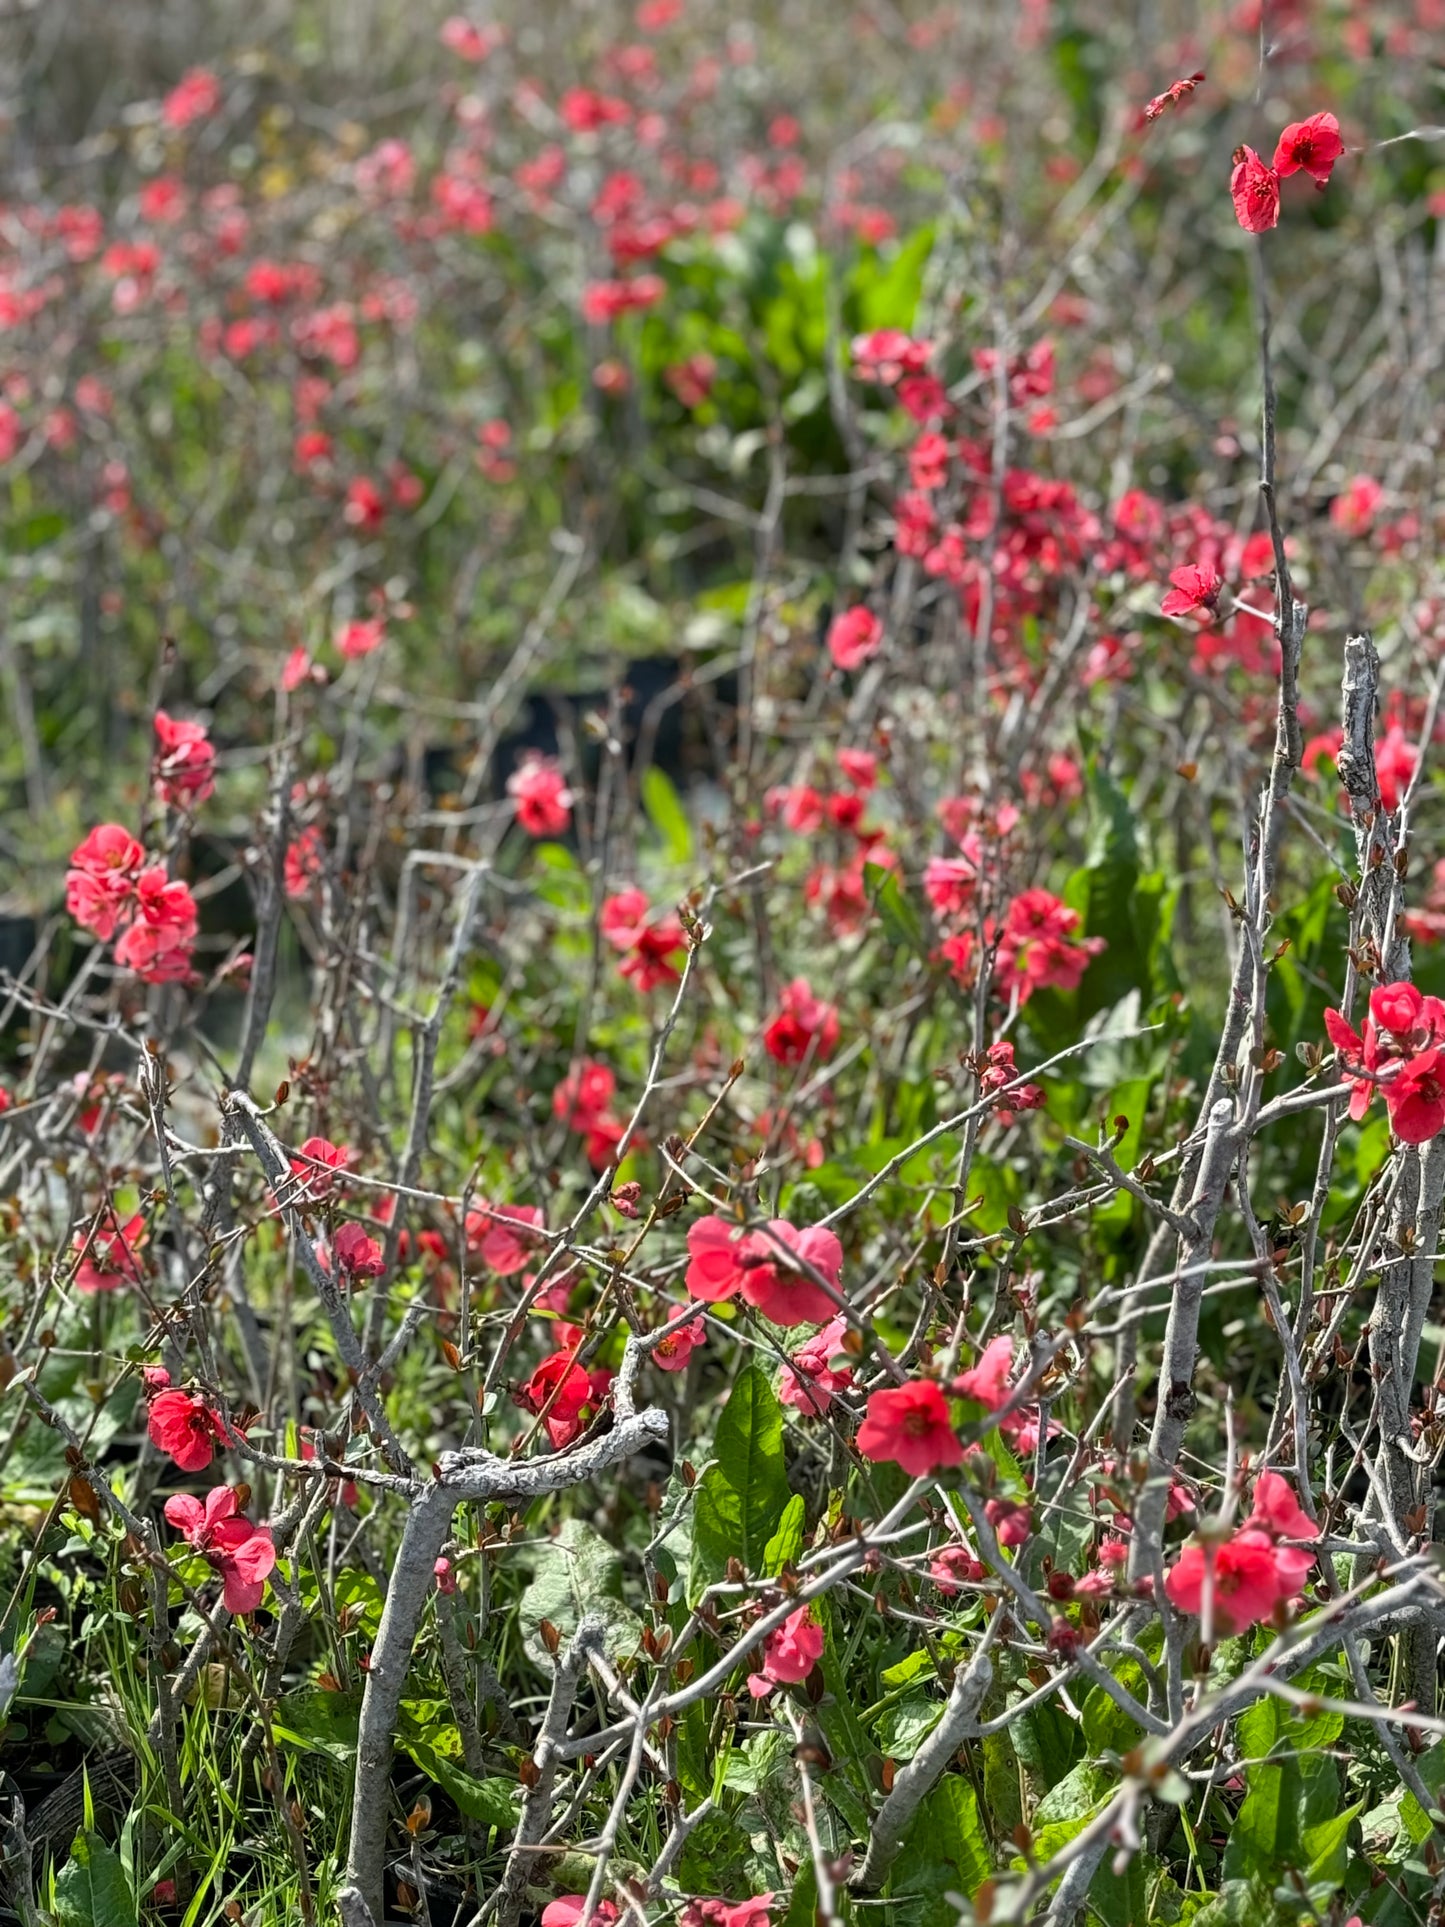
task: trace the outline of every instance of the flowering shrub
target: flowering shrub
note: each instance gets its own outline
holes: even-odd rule
[[[665,1926],[1430,1922],[1445,1908],[1436,1270],[1445,1197],[1445,860],[1436,856],[1445,610],[1431,427],[1440,397],[1436,11],[1424,0],[1171,9],[1025,4],[739,15],[696,0],[576,9],[563,36],[524,10],[260,9],[254,47],[117,38],[124,0],[92,21],[104,92],[61,26],[17,32],[17,143],[0,222],[0,488],[4,488],[7,919],[0,923],[0,1500],[11,1579],[0,1629],[0,1897],[21,1921]]]

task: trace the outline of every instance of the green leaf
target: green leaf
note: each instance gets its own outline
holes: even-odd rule
[[[802,1553],[804,1540],[805,1502],[801,1494],[794,1494],[788,1500],[777,1529],[765,1546],[763,1557],[763,1573],[770,1577],[776,1576],[789,1566],[795,1566]]]
[[[920,913],[905,893],[897,872],[876,864],[864,863],[864,883],[869,899],[894,943],[919,955],[926,949],[925,931]]]
[[[138,1917],[136,1904],[117,1854],[95,1834],[82,1831],[73,1842],[69,1861],[55,1879],[55,1916],[58,1927],[136,1927]]]
[[[891,1895],[896,1905],[896,1918],[907,1927],[956,1927],[959,1911],[946,1897],[951,1891],[971,1898],[990,1876],[994,1867],[973,1786],[959,1774],[946,1774],[924,1799],[908,1832],[891,1880]]]
[[[398,1745],[433,1782],[442,1788],[465,1816],[480,1823],[511,1831],[517,1824],[519,1791],[516,1781],[496,1777],[476,1778],[450,1760],[435,1746],[418,1736],[402,1733],[398,1735]]]
[[[650,765],[643,773],[640,786],[643,805],[649,819],[662,838],[670,861],[680,866],[691,861],[693,846],[691,827],[675,787],[664,771],[656,765]]]
[[[764,1373],[753,1365],[740,1372],[718,1425],[715,1441],[716,1459],[699,1482],[695,1505],[690,1589],[693,1599],[726,1571],[728,1560],[736,1556],[751,1573],[763,1573],[767,1552],[790,1497],[784,1463],[781,1407]]]
[[[606,1648],[615,1658],[635,1652],[641,1636],[641,1621],[623,1599],[622,1556],[587,1522],[574,1516],[565,1521],[556,1536],[534,1552],[533,1576],[518,1604],[526,1651],[536,1664],[550,1671],[553,1662],[539,1634],[542,1620],[550,1621],[565,1643],[575,1631],[584,1613],[599,1615],[604,1622]]]
[[[320,1754],[346,1767],[353,1762],[357,1745],[360,1702],[360,1692],[339,1693],[306,1687],[285,1695],[276,1704],[275,1738],[284,1746]]]
[[[1336,1889],[1344,1882],[1348,1861],[1348,1836],[1350,1828],[1362,1808],[1362,1803],[1356,1803],[1343,1811],[1304,1829],[1302,1839],[1307,1861],[1307,1877],[1310,1884],[1326,1883]]]

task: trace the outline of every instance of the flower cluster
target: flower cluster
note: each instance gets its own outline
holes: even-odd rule
[[[1319,1528],[1303,1511],[1286,1479],[1273,1472],[1264,1472],[1256,1483],[1251,1514],[1237,1532],[1195,1538],[1164,1577],[1167,1596],[1177,1610],[1211,1620],[1215,1630],[1231,1636],[1273,1616],[1277,1608],[1295,1598],[1315,1560],[1315,1552],[1281,1541],[1315,1541]]]
[[[644,993],[680,978],[678,959],[686,940],[680,919],[673,912],[654,917],[646,892],[634,887],[608,897],[602,905],[599,922],[603,938],[622,955],[621,974]]]
[[[1345,152],[1337,118],[1330,112],[1318,112],[1304,121],[1288,125],[1279,137],[1272,164],[1266,164],[1252,147],[1242,144],[1234,153],[1230,189],[1239,226],[1254,234],[1276,227],[1280,214],[1280,181],[1297,172],[1307,173],[1321,190],[1328,184],[1335,163]]]
[[[1337,1008],[1328,1008],[1324,1015],[1326,1030],[1351,1078],[1350,1117],[1362,1119],[1377,1088],[1383,1096],[1392,1133],[1404,1143],[1419,1144],[1436,1137],[1445,1126],[1445,1001],[1420,993],[1411,982],[1396,982],[1373,989],[1362,1037]]]
[[[696,1219],[687,1234],[689,1261],[684,1281],[692,1298],[713,1304],[740,1295],[775,1324],[789,1327],[831,1320],[838,1308],[843,1251],[837,1236],[825,1227],[797,1228],[784,1219],[772,1220],[765,1230],[748,1232],[712,1213]]]
[[[149,983],[189,982],[192,978],[192,953],[199,925],[198,908],[187,884],[170,878],[163,862],[148,862],[141,844],[120,825],[106,823],[95,828],[72,852],[66,878],[66,908],[79,925],[104,942],[114,941],[115,962]]]
[[[165,1501],[165,1517],[223,1578],[223,1605],[233,1614],[252,1613],[260,1603],[268,1577],[275,1567],[277,1555],[270,1527],[254,1524],[241,1510],[235,1489],[225,1485],[211,1489],[203,1502],[190,1494],[178,1494]]]

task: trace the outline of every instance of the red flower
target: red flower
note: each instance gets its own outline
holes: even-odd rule
[[[338,1146],[322,1136],[310,1136],[301,1146],[298,1154],[289,1159],[290,1169],[301,1182],[296,1191],[297,1199],[319,1199],[332,1195],[336,1176],[348,1170],[353,1156],[350,1146]]]
[[[180,81],[163,100],[160,117],[166,126],[178,131],[214,113],[221,100],[221,89],[215,76],[204,68],[193,68],[185,73]]]
[[[168,1454],[179,1469],[186,1472],[206,1470],[212,1462],[216,1445],[225,1443],[225,1432],[219,1417],[199,1395],[176,1388],[162,1390],[151,1401],[148,1419],[148,1436],[158,1448]]]
[[[999,1543],[1004,1546],[1016,1546],[1025,1543],[1031,1531],[1031,1513],[1028,1504],[1005,1499],[989,1499],[985,1505],[985,1517],[994,1530]]]
[[[954,1432],[947,1403],[936,1381],[917,1380],[904,1385],[875,1391],[869,1398],[867,1413],[857,1437],[857,1448],[862,1455],[873,1460],[895,1462],[912,1477],[922,1476],[939,1467],[960,1464],[964,1456],[962,1444]]]
[[[574,1351],[564,1350],[552,1354],[541,1363],[516,1395],[517,1405],[534,1414],[547,1413],[545,1424],[552,1445],[559,1450],[571,1443],[580,1435],[592,1413],[597,1395],[591,1376],[576,1360]]]
[[[835,616],[827,634],[827,646],[834,663],[841,671],[855,671],[877,653],[882,641],[882,622],[873,612],[861,605]]]
[[[72,1238],[72,1250],[78,1253],[88,1251],[79,1266],[74,1279],[76,1290],[86,1293],[115,1291],[126,1284],[139,1282],[142,1272],[137,1254],[148,1236],[144,1215],[136,1214],[122,1226],[110,1210],[92,1236],[87,1229],[78,1230]]]
[[[835,1233],[820,1226],[799,1231],[786,1220],[772,1220],[769,1227],[772,1238],[756,1233],[751,1256],[742,1273],[742,1296],[772,1322],[786,1327],[823,1322],[836,1314],[843,1252]],[[772,1240],[776,1239],[833,1287],[833,1296],[801,1270],[790,1267]]]
[[[196,722],[173,719],[166,712],[158,710],[153,720],[159,746],[154,765],[154,784],[157,797],[170,806],[191,810],[208,799],[214,792],[215,753],[204,726]]]
[[[337,1229],[332,1240],[332,1250],[338,1270],[353,1280],[380,1277],[385,1269],[384,1255],[380,1245],[356,1224],[348,1222]]]
[[[1288,125],[1280,135],[1273,159],[1274,170],[1280,179],[1301,170],[1308,173],[1321,189],[1328,183],[1334,164],[1345,152],[1336,116],[1328,112],[1318,112],[1304,121]]]
[[[690,1227],[686,1239],[690,1260],[685,1276],[686,1287],[692,1298],[709,1303],[719,1302],[733,1296],[741,1287],[748,1268],[757,1258],[757,1235],[741,1233],[740,1227],[714,1214],[698,1218]]]
[[[104,941],[111,939],[131,897],[146,854],[137,840],[119,824],[103,824],[93,829],[71,855],[66,881],[66,908],[82,927]]]
[[[288,845],[284,860],[284,886],[288,899],[307,898],[314,883],[322,875],[324,854],[322,834],[318,826],[312,825],[303,829],[300,835]]]
[[[1421,994],[1411,983],[1399,982],[1374,989],[1362,1038],[1335,1008],[1324,1011],[1325,1028],[1353,1081],[1350,1117],[1363,1118],[1377,1085],[1383,1094],[1392,1132],[1404,1143],[1424,1143],[1445,1129],[1445,1029],[1445,1002]]]
[[[1230,189],[1237,218],[1242,228],[1251,233],[1260,233],[1274,228],[1278,223],[1280,208],[1280,183],[1275,170],[1265,164],[1250,146],[1242,145],[1235,150]]]
[[[899,329],[880,329],[853,339],[852,350],[855,371],[859,379],[891,386],[905,374],[924,375],[934,350],[931,342],[915,340]]]
[[[954,1390],[960,1395],[973,1399],[990,1411],[997,1411],[1006,1403],[1010,1394],[1009,1380],[1012,1368],[1013,1340],[1009,1335],[1003,1334],[991,1341],[975,1365],[958,1376],[954,1382]]]
[[[253,1523],[238,1512],[235,1490],[221,1485],[208,1493],[204,1503],[188,1493],[171,1497],[164,1506],[165,1517],[223,1577],[223,1601],[228,1611],[239,1614],[252,1612],[260,1603],[266,1580],[277,1561],[270,1529]]]
[[[474,1251],[489,1268],[500,1276],[511,1276],[525,1269],[539,1243],[534,1231],[544,1228],[544,1215],[539,1207],[510,1205],[499,1208],[484,1203],[467,1215],[466,1230],[469,1251]]]
[[[767,1698],[775,1685],[799,1683],[807,1678],[822,1655],[825,1643],[824,1629],[813,1617],[809,1605],[800,1607],[766,1637],[761,1670],[749,1676],[749,1688],[753,1698]]]
[[[564,835],[570,825],[573,796],[556,761],[533,752],[527,756],[508,780],[506,789],[515,802],[517,818],[525,831],[533,837]]]
[[[342,517],[348,525],[356,527],[367,533],[376,533],[384,523],[387,505],[380,489],[368,477],[356,478],[348,487]]]
[[[384,617],[375,617],[368,619],[351,621],[338,631],[334,639],[338,652],[349,660],[361,658],[371,653],[385,641],[386,632]]]
[[[807,978],[800,977],[793,980],[782,993],[781,1008],[764,1032],[764,1045],[769,1055],[780,1064],[795,1065],[802,1063],[811,1051],[818,1060],[826,1059],[836,1046],[840,1034],[836,1007],[814,996]]]
[[[1362,536],[1370,530],[1384,497],[1384,490],[1381,484],[1371,476],[1361,474],[1353,477],[1331,502],[1329,515],[1332,526],[1345,536]]]
[[[1246,1525],[1266,1530],[1278,1538],[1308,1540],[1318,1539],[1318,1527],[1303,1511],[1289,1482],[1279,1474],[1267,1470],[1259,1476],[1254,1490],[1252,1510]]]
[[[668,913],[653,922],[647,893],[634,887],[605,899],[599,918],[603,938],[624,955],[620,974],[634,981],[638,989],[645,993],[665,983],[677,981],[681,972],[673,960],[686,946],[682,924],[676,916]]]
[[[1212,1609],[1215,1628],[1231,1636],[1271,1616],[1279,1602],[1294,1596],[1314,1561],[1313,1553],[1276,1546],[1267,1532],[1248,1526],[1217,1546],[1207,1546],[1196,1539],[1185,1547],[1176,1565],[1166,1574],[1165,1589],[1172,1603],[1181,1612],[1197,1615],[1203,1611],[1206,1575],[1212,1574]]]
[[[1206,77],[1203,71],[1197,71],[1191,75],[1173,82],[1159,95],[1150,100],[1142,111],[1143,118],[1147,123],[1158,119],[1168,107],[1182,105]]]
[[[1074,935],[1081,915],[1041,888],[1023,892],[1008,908],[999,942],[996,965],[997,980],[1005,991],[1016,992],[1022,1003],[1038,988],[1053,987],[1068,991],[1076,989],[1091,959],[1107,946],[1100,937],[1079,938]]]
[[[1218,597],[1223,586],[1223,579],[1213,567],[1206,565],[1186,565],[1170,573],[1171,588],[1163,597],[1160,607],[1164,616],[1178,616],[1202,610],[1211,615],[1216,613]]]

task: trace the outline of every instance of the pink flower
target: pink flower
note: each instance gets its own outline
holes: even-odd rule
[[[363,620],[353,620],[338,631],[334,639],[338,652],[349,660],[359,659],[371,653],[385,641],[386,633],[385,620],[381,616]]]
[[[781,1401],[808,1415],[820,1416],[828,1409],[837,1393],[850,1387],[855,1380],[851,1364],[835,1370],[832,1361],[840,1355],[843,1340],[848,1328],[842,1315],[835,1317],[791,1355],[790,1363],[782,1369],[777,1393]]]
[[[962,1543],[940,1548],[930,1560],[930,1577],[941,1594],[954,1596],[964,1583],[977,1583],[985,1578],[985,1568],[969,1547]]]
[[[154,765],[154,783],[157,796],[168,805],[190,810],[207,800],[214,792],[215,753],[204,726],[196,722],[173,719],[166,712],[158,710],[153,720],[159,746]]]
[[[902,1386],[881,1389],[870,1395],[866,1416],[857,1436],[857,1449],[865,1458],[898,1463],[912,1477],[922,1476],[938,1468],[961,1463],[964,1449],[955,1432],[943,1392],[934,1380],[916,1380]]]
[[[757,1234],[744,1234],[739,1226],[714,1214],[707,1214],[690,1225],[686,1240],[690,1258],[685,1277],[686,1287],[692,1298],[709,1303],[719,1302],[733,1296],[741,1287],[748,1268],[757,1261]]]
[[[560,1897],[546,1905],[541,1916],[541,1927],[607,1927],[618,1919],[618,1908],[611,1900],[601,1899],[588,1920],[586,1916],[586,1896],[579,1893]]]
[[[569,826],[574,798],[555,760],[531,752],[508,780],[506,789],[515,802],[517,818],[525,831],[533,837],[564,835]]]
[[[840,670],[854,671],[877,654],[882,642],[883,630],[879,617],[863,605],[859,605],[834,617],[827,633],[827,647],[834,663]]]
[[[77,1230],[72,1239],[72,1250],[77,1253],[86,1252],[74,1277],[76,1290],[86,1293],[115,1291],[128,1283],[138,1283],[143,1273],[137,1254],[146,1241],[148,1234],[144,1215],[136,1214],[122,1226],[109,1208],[92,1236],[87,1229]]]
[[[447,1596],[455,1595],[458,1589],[453,1562],[445,1556],[439,1556],[434,1563],[433,1571],[438,1593]]]
[[[1031,1532],[1031,1514],[1028,1505],[1006,1499],[989,1499],[985,1505],[985,1517],[994,1530],[1001,1546],[1015,1546],[1023,1544]]]
[[[1010,1392],[1009,1379],[1012,1368],[1013,1340],[1008,1334],[1002,1334],[989,1343],[976,1365],[960,1374],[954,1382],[954,1389],[958,1394],[975,1400],[991,1411],[997,1411],[1007,1402]]]
[[[193,1473],[211,1466],[216,1445],[225,1443],[225,1432],[219,1416],[200,1395],[176,1388],[160,1390],[151,1400],[148,1418],[148,1435],[157,1448],[168,1454],[180,1470]]]
[[[1235,149],[1230,189],[1238,222],[1247,232],[1260,233],[1274,228],[1278,224],[1280,208],[1280,185],[1277,173],[1262,161],[1257,153],[1246,144]]]
[[[203,68],[194,68],[187,71],[179,82],[164,99],[161,110],[162,122],[171,129],[180,130],[214,113],[221,100],[221,88],[214,74]]]
[[[922,375],[926,373],[934,350],[931,342],[916,340],[899,329],[880,329],[853,339],[852,350],[855,371],[859,379],[889,386],[895,385],[904,374]]]
[[[1321,189],[1328,183],[1334,164],[1345,152],[1336,116],[1328,112],[1318,112],[1304,121],[1288,124],[1281,134],[1274,154],[1273,168],[1281,179],[1299,171],[1307,172]]]
[[[384,1255],[381,1245],[356,1224],[349,1222],[337,1228],[332,1241],[332,1249],[337,1269],[352,1281],[381,1276],[385,1269]]]
[[[71,855],[66,881],[67,909],[76,921],[103,941],[110,940],[131,897],[145,858],[141,844],[119,824],[103,824],[93,829]]]
[[[1016,993],[1024,1003],[1036,988],[1051,987],[1069,991],[1076,989],[1090,961],[1107,946],[1101,937],[1080,938],[1074,935],[1081,915],[1044,889],[1036,888],[1022,892],[1008,908],[997,951],[996,978],[1003,990]]]
[[[761,1671],[749,1676],[749,1689],[754,1698],[765,1698],[777,1684],[794,1684],[805,1680],[823,1654],[825,1641],[824,1629],[813,1619],[810,1606],[801,1606],[765,1638]]]
[[[836,1007],[814,996],[808,979],[799,977],[792,980],[782,993],[780,1010],[764,1031],[764,1047],[774,1060],[785,1065],[799,1065],[811,1054],[820,1061],[830,1056],[839,1038],[839,1023]]]
[[[924,891],[934,909],[940,916],[959,916],[967,914],[974,900],[978,879],[976,867],[965,858],[936,857],[929,860],[923,876]]]
[[[599,921],[603,938],[624,956],[620,974],[634,981],[638,990],[645,993],[665,983],[677,981],[681,973],[674,959],[684,950],[685,938],[681,922],[674,914],[666,914],[654,920],[646,893],[634,887],[605,899]]]
[[[165,1517],[223,1577],[223,1601],[227,1610],[235,1614],[251,1613],[260,1603],[267,1578],[276,1565],[276,1553],[270,1529],[255,1524],[238,1512],[235,1490],[221,1485],[208,1492],[204,1504],[189,1493],[172,1496],[164,1506]]]
[[[742,1273],[742,1296],[773,1322],[788,1327],[830,1319],[836,1312],[836,1299],[802,1271],[791,1269],[773,1241],[777,1240],[838,1291],[843,1254],[841,1245],[833,1231],[820,1227],[798,1230],[786,1220],[773,1220],[769,1227],[772,1239],[761,1233],[755,1234],[752,1260]]]
[[[287,897],[293,900],[309,896],[316,881],[322,874],[324,862],[324,845],[320,828],[314,824],[304,828],[298,837],[289,844],[284,857],[284,885]]]
[[[501,28],[494,26],[483,27],[462,15],[454,15],[445,20],[439,31],[439,39],[444,46],[460,58],[472,63],[481,63],[501,44],[504,37]],[[561,1923],[547,1923],[547,1927],[562,1927]],[[603,1917],[599,1908],[599,1918]]]
[[[1308,1540],[1318,1539],[1319,1529],[1299,1505],[1295,1492],[1287,1480],[1279,1474],[1267,1470],[1259,1476],[1255,1486],[1252,1510],[1246,1525],[1260,1527],[1278,1538]]]
[[[1199,611],[1214,615],[1224,578],[1211,566],[1190,564],[1172,571],[1169,578],[1172,586],[1161,601],[1161,613],[1167,616],[1178,616]]]
[[[1369,475],[1361,474],[1354,476],[1331,502],[1329,516],[1332,526],[1345,536],[1362,536],[1370,530],[1384,497],[1384,489],[1378,481]]]
[[[684,1370],[693,1350],[706,1341],[705,1321],[699,1316],[680,1326],[653,1346],[650,1355],[654,1363],[663,1371],[676,1372]]]
[[[510,1276],[524,1270],[541,1242],[534,1234],[544,1227],[544,1215],[540,1207],[511,1205],[496,1207],[483,1203],[467,1214],[466,1225],[468,1248],[476,1253],[487,1267],[500,1276]]]

